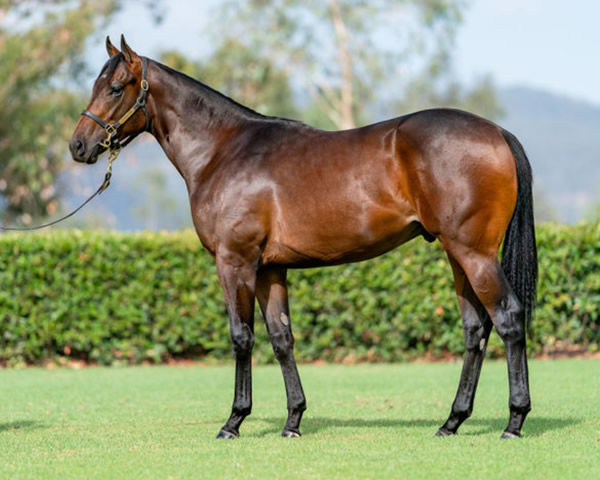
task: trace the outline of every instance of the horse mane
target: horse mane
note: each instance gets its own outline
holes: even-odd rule
[[[191,104],[197,105],[210,104],[217,106],[221,109],[240,115],[247,119],[257,119],[265,121],[272,121],[290,123],[301,125],[303,123],[297,120],[289,119],[280,117],[264,115],[238,102],[230,97],[198,80],[182,72],[172,68],[158,61],[148,59],[162,70],[170,74],[190,87],[190,92],[192,96],[189,100]]]

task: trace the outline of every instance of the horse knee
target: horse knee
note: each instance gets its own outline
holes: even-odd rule
[[[254,344],[254,335],[249,325],[244,323],[237,327],[231,329],[231,334],[233,353],[236,358],[245,358],[251,355]]]
[[[293,350],[294,340],[293,336],[289,330],[285,330],[285,331],[274,333],[270,335],[270,339],[272,344],[274,354],[276,358],[280,362],[289,356],[290,352]]]

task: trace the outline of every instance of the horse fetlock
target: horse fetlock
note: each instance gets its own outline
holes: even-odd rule
[[[304,402],[303,404],[297,408],[288,408],[288,417],[282,435],[288,432],[292,432],[297,434],[297,436],[300,436],[299,427],[303,414],[306,407]]]
[[[518,402],[520,403],[519,405],[515,405],[511,402],[510,406],[509,407],[511,413],[511,417],[514,413],[514,415],[527,415],[531,410],[532,409],[529,397],[528,397],[522,402]]]
[[[288,404],[288,408],[287,406],[289,416],[298,415],[302,415],[303,412],[306,411],[307,407],[306,401],[303,397],[301,400],[296,403],[292,405]]]
[[[462,423],[472,415],[473,408],[472,405],[471,406],[464,408],[456,408],[458,409],[453,408],[452,411],[452,416],[456,418],[458,422]]]
[[[232,409],[232,414],[230,419],[227,423],[242,423],[243,419],[251,414],[252,408],[252,404],[249,404],[234,402]]]
[[[517,406],[511,402],[510,407],[510,416],[508,424],[501,438],[514,438],[521,437],[521,429],[527,415],[532,408],[528,400],[525,404]]]
[[[436,435],[441,436],[456,434],[458,429],[465,420],[471,416],[473,408],[472,404],[464,405],[455,401],[452,407],[451,412],[447,420],[442,427],[441,426]]]

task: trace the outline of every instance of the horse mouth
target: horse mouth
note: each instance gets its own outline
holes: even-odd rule
[[[99,144],[96,144],[90,154],[85,161],[86,164],[94,164],[98,161],[98,157],[107,149]]]

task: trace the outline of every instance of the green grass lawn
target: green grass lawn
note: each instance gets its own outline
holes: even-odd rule
[[[337,366],[299,366],[309,405],[302,424],[302,439],[283,439],[279,435],[286,419],[286,400],[278,366],[254,367],[254,412],[241,427],[241,439],[229,441],[215,440],[215,435],[228,416],[232,399],[233,366],[104,368],[44,370],[0,370],[0,478],[197,479],[226,478],[305,479],[462,478],[584,479],[600,478],[600,360],[594,360],[530,361],[533,409],[524,425],[522,440],[499,440],[508,418],[506,363],[487,361],[484,365],[473,417],[465,423],[456,438],[438,438],[433,435],[446,418],[457,386],[461,364],[416,364]]]

